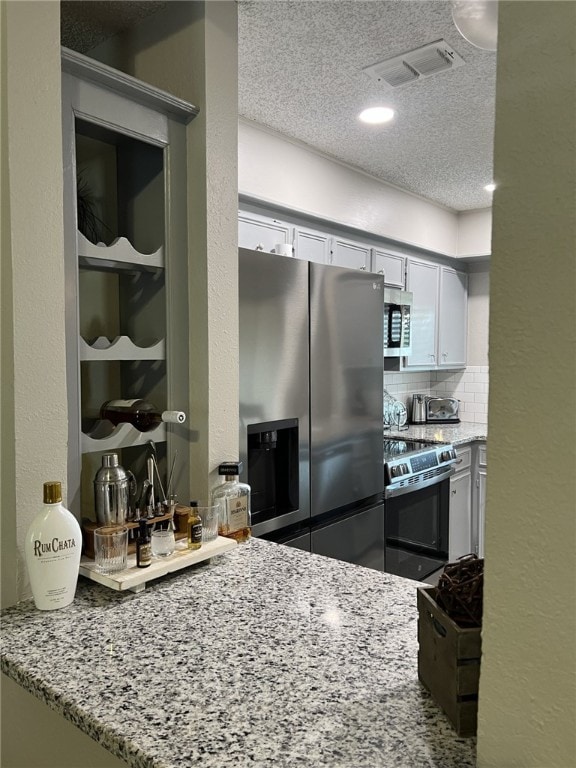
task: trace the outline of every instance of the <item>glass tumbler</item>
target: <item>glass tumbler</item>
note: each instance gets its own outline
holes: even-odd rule
[[[151,551],[153,556],[161,558],[164,558],[172,555],[175,550],[175,535],[173,527],[171,525],[166,528],[153,528],[151,535]]]
[[[209,502],[199,502],[197,509],[202,521],[202,542],[206,543],[216,540],[218,533],[218,506],[211,505]]]
[[[94,544],[95,562],[96,570],[102,573],[112,573],[124,570],[127,566],[128,540],[128,528],[123,526],[103,526],[94,530]]]

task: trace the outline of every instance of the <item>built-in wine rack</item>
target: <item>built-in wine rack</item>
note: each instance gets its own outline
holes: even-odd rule
[[[194,106],[80,54],[63,49],[63,140],[64,156],[67,370],[69,418],[69,454],[68,505],[79,518],[93,519],[93,480],[104,452],[117,451],[121,465],[134,472],[138,481],[144,480],[147,456],[152,447],[165,484],[172,464],[175,469],[173,490],[185,499],[189,491],[188,445],[191,425],[162,425],[144,434],[127,423],[116,426],[99,418],[100,405],[109,399],[144,398],[162,408],[189,411],[188,336],[174,332],[188,323],[188,278],[186,200],[186,125],[198,112]]]

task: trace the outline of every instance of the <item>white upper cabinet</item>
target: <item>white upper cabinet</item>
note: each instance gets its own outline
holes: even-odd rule
[[[467,318],[467,275],[463,273],[447,267],[441,267],[440,276],[439,319],[438,348],[438,366],[443,367],[466,367]]]
[[[437,363],[436,352],[436,345],[438,317],[439,267],[435,264],[407,259],[407,290],[413,293],[412,318],[411,334],[412,338],[412,355],[406,359],[405,368],[418,367],[435,368]]]
[[[294,242],[294,254],[298,259],[319,263],[330,263],[330,237],[325,233],[298,227],[295,229]]]
[[[292,245],[293,237],[293,227],[285,222],[273,218],[251,213],[239,211],[238,246],[243,248],[273,252],[277,244],[287,244]]]
[[[405,360],[404,369],[418,368],[425,369],[456,369],[466,367],[467,315],[467,275],[448,267],[415,259],[407,258],[407,278],[406,289],[413,293],[412,322],[412,355]]]
[[[335,237],[332,241],[331,264],[354,269],[370,270],[370,247],[357,242]]]
[[[384,275],[384,285],[404,289],[405,279],[405,257],[398,254],[391,253],[377,248],[371,248],[371,272]]]

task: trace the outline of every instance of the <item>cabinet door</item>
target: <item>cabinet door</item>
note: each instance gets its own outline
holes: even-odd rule
[[[279,220],[250,213],[239,212],[238,247],[243,248],[273,252],[275,244],[292,244],[292,227],[286,223]]]
[[[310,230],[300,228],[296,228],[294,240],[294,255],[300,259],[324,264],[330,262],[330,238],[327,234]]]
[[[406,358],[405,369],[416,367],[431,369],[436,367],[437,309],[439,277],[439,265],[407,259],[407,290],[413,293],[412,320],[412,355]]]
[[[467,329],[467,274],[446,267],[441,267],[440,280],[439,307],[438,355],[437,364],[441,367],[465,367],[466,363]]]
[[[476,486],[476,502],[475,537],[476,541],[475,550],[479,557],[484,557],[484,539],[485,517],[486,492],[487,474],[487,467],[482,464],[482,453],[480,453],[480,464],[477,471]],[[484,451],[485,456],[485,447],[480,447],[480,452]]]
[[[402,289],[404,288],[405,280],[405,257],[395,254],[389,253],[380,249],[373,248],[371,251],[371,272],[384,275],[384,282],[386,286],[396,287]]]
[[[472,551],[471,534],[471,471],[469,469],[456,473],[450,481],[449,555],[449,560],[453,561],[462,556],[468,554]]]
[[[368,270],[370,262],[370,248],[362,244],[340,238],[334,238],[332,242],[331,263],[338,266],[347,267],[355,269]]]
[[[478,556],[484,558],[484,538],[485,516],[486,488],[487,473],[485,469],[480,469],[478,475],[478,530],[477,534],[478,548]]]

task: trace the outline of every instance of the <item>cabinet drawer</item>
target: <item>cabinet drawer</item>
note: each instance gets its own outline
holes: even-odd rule
[[[454,466],[457,473],[470,468],[472,461],[472,451],[471,447],[465,446],[457,447],[456,446],[457,460]]]
[[[478,449],[478,462],[479,466],[486,467],[487,465],[487,457],[486,444],[481,444]]]

